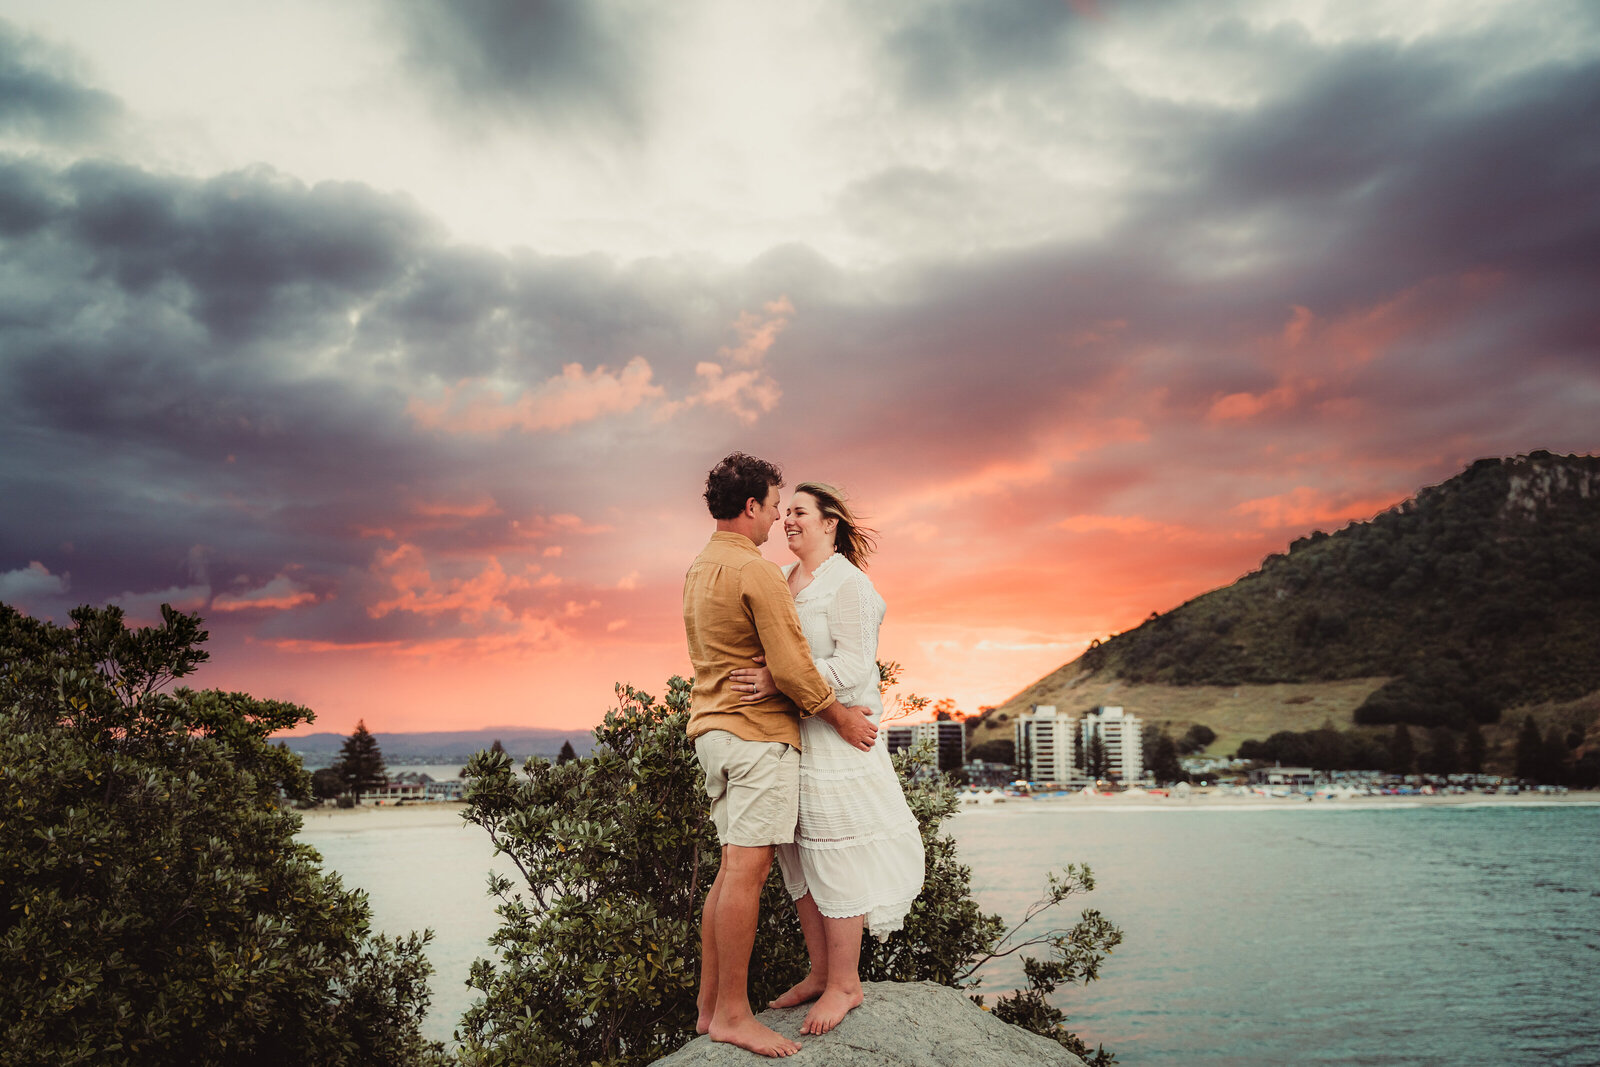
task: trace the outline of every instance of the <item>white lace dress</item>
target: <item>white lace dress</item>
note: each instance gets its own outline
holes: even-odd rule
[[[865,914],[867,930],[880,938],[899,928],[923,884],[924,854],[918,825],[907,804],[887,750],[887,730],[879,733],[876,745],[866,753],[845,742],[830,725],[813,717],[801,721],[799,821],[795,844],[776,847],[787,889],[796,900],[809,891],[823,916],[839,918]],[[875,724],[882,716],[876,660],[878,632],[887,607],[865,574],[837,553],[820,564],[811,583],[796,596],[797,614],[817,666],[843,704],[871,706]]]

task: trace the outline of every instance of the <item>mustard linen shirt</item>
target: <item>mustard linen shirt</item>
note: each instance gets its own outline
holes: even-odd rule
[[[783,742],[800,749],[799,718],[817,713],[833,704],[836,694],[817,671],[800,628],[793,599],[779,567],[762,557],[750,538],[728,531],[717,531],[686,573],[683,610],[690,659],[695,669],[688,734],[691,739],[713,729],[725,730],[745,740]],[[732,670],[753,665],[753,657],[764,654],[779,693],[756,702],[742,703],[727,677]]]

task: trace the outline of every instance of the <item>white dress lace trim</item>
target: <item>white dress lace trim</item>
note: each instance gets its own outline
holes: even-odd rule
[[[796,900],[809,891],[822,914],[833,918],[865,914],[867,930],[881,939],[900,927],[923,882],[924,856],[920,832],[889,758],[884,731],[871,751],[865,753],[844,742],[829,724],[811,717],[801,722],[800,813],[795,843],[776,848],[787,889]],[[811,583],[796,596],[797,613],[818,669],[844,704],[869,706],[877,723],[882,713],[876,656],[878,632],[887,607],[865,574],[837,553],[818,566]]]

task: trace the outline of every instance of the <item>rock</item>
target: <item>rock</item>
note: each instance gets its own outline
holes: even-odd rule
[[[1018,1067],[1022,1065],[1085,1067],[1082,1061],[1055,1042],[994,1018],[956,989],[929,982],[913,983],[864,983],[864,1002],[828,1034],[800,1036],[799,1030],[809,1005],[764,1011],[757,1016],[763,1023],[803,1045],[800,1053],[777,1062],[803,1067]],[[764,1059],[736,1046],[715,1043],[703,1035],[669,1056],[655,1061],[655,1067],[750,1066]]]

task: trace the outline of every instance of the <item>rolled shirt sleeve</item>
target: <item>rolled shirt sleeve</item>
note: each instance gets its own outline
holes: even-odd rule
[[[768,667],[777,688],[792,700],[803,716],[811,716],[832,705],[836,699],[834,690],[817,670],[800,627],[792,596],[778,569],[769,564],[764,566],[747,566],[742,572],[745,607],[756,627]]]

